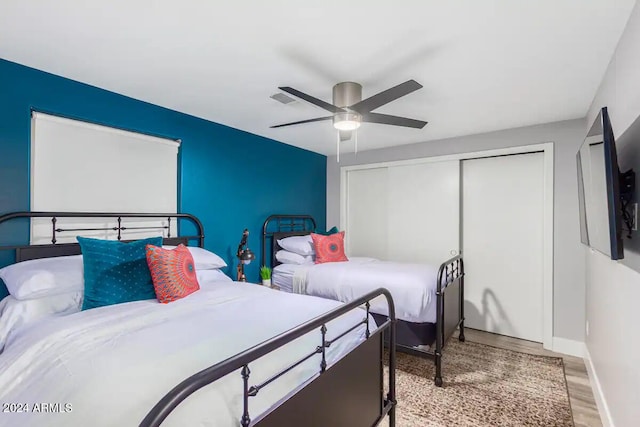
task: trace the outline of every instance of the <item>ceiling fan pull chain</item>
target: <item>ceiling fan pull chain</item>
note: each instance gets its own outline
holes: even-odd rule
[[[354,154],[357,155],[358,149],[357,151],[358,145],[358,133],[357,129],[355,130],[354,131],[354,136],[355,150]]]
[[[340,161],[340,133],[341,132],[337,131],[337,146],[336,144],[337,152],[337,163],[341,162]]]

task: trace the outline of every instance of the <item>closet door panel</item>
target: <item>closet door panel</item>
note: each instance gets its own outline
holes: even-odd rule
[[[462,164],[463,174],[463,247],[465,263],[465,308],[466,326],[472,328],[538,342],[543,342],[544,230],[544,154],[539,152],[524,154],[466,160]]]
[[[394,261],[418,263],[426,263],[438,265],[459,252],[460,210],[460,161],[452,161],[434,162],[390,167],[388,171],[388,259]]]
[[[354,170],[347,173],[346,239],[345,243],[348,256],[361,256],[387,259],[388,232],[387,228],[388,218],[386,207],[388,203],[388,185],[387,168],[374,168],[370,169]]]

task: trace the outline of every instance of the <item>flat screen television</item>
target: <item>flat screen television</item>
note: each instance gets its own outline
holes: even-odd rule
[[[623,214],[620,186],[621,175],[619,169],[614,135],[606,106],[601,110],[586,137],[577,155],[581,240],[592,248],[601,252],[615,260],[624,259],[623,238]]]

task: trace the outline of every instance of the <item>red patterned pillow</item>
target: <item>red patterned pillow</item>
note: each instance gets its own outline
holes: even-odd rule
[[[193,258],[190,251],[182,244],[171,250],[152,245],[146,245],[146,257],[158,302],[165,303],[172,302],[187,296],[201,288],[197,280],[195,267]]]
[[[349,261],[344,252],[344,237],[345,231],[326,236],[313,233],[311,235],[315,249],[316,257],[315,263],[319,265],[319,263]]]

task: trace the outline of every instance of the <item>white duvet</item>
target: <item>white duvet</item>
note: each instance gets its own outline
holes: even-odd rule
[[[151,301],[141,301],[89,310],[41,322],[10,339],[0,358],[0,400],[9,412],[0,413],[0,427],[58,426],[135,426],[170,389],[189,376],[338,306],[338,302],[270,290],[257,285],[228,282],[208,285],[184,299],[166,305]],[[242,412],[242,380],[238,371],[195,393],[173,411],[162,426],[237,426]],[[318,373],[320,361],[319,354],[269,385],[249,401],[252,420]],[[250,364],[250,385],[258,383],[314,350],[320,342],[320,331],[313,332]],[[326,349],[330,365],[364,339],[364,325]],[[329,339],[364,319],[364,311],[357,309],[327,324]],[[55,413],[33,412],[43,408],[42,404],[55,408]],[[8,403],[18,404],[9,408]],[[27,411],[15,413],[21,408]]]
[[[397,318],[411,322],[425,322],[436,323],[436,299],[438,267],[422,264],[416,264],[381,261],[376,259],[353,257],[349,261],[304,265],[298,266],[293,277],[293,286],[294,292],[306,294],[345,302],[349,302],[375,289],[382,287],[389,290],[394,300]],[[385,297],[378,297],[371,303],[371,312],[388,315],[387,303]]]

